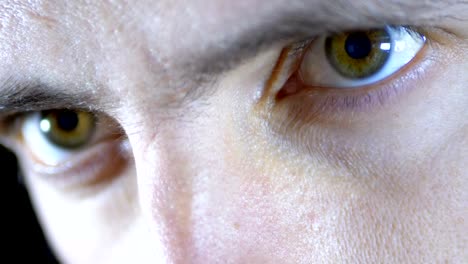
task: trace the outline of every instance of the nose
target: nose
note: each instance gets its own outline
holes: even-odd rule
[[[221,129],[216,128],[214,124],[207,120],[199,120],[193,119],[190,123],[174,120],[158,125],[156,130],[150,125],[140,128],[139,132],[129,136],[134,154],[141,210],[150,228],[152,237],[157,239],[157,244],[162,245],[160,255],[162,255],[167,263],[193,263],[199,251],[195,236],[204,236],[203,231],[197,227],[197,220],[206,216],[205,209],[207,205],[202,203],[203,197],[210,188],[209,178],[217,175],[216,171],[225,171],[221,150],[223,143],[219,141]]]
[[[267,171],[276,161],[271,154],[267,154],[266,140],[257,128],[261,127],[251,113],[252,99],[246,101],[247,96],[235,89],[226,89],[213,95],[200,105],[189,108],[174,109],[175,113],[162,116],[149,112],[150,105],[140,106],[142,110],[135,113],[139,127],[129,126],[125,129],[131,144],[135,161],[139,198],[141,211],[151,231],[151,236],[157,240],[159,255],[164,256],[165,263],[217,263],[222,262],[241,263],[250,257],[263,263],[276,253],[279,238],[275,235],[292,233],[291,226],[286,222],[278,224],[282,212],[291,207],[288,203],[276,201],[272,194],[279,189],[271,179],[271,171]],[[257,164],[259,160],[264,160],[272,164]],[[284,243],[288,243],[289,239],[284,238]]]
[[[191,182],[186,172],[189,161],[183,158],[183,154],[177,151],[168,140],[163,140],[164,136],[162,132],[157,138],[150,138],[135,143],[133,148],[137,173],[139,196],[141,209],[145,217],[150,229],[152,237],[158,239],[157,244],[163,245],[159,254],[163,256],[167,263],[182,263],[190,253],[189,244],[190,239],[191,191]]]

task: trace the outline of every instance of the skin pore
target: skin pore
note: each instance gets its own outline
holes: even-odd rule
[[[0,5],[0,140],[18,155],[33,202],[49,241],[62,261],[68,263],[372,263],[420,263],[437,262],[460,263],[467,259],[468,143],[468,3],[461,1],[367,1],[283,0],[263,1],[240,0],[156,1],[69,1],[49,0],[16,1],[4,0]],[[406,25],[416,28],[428,41],[412,61],[380,82],[352,89],[323,87],[319,84],[299,85],[283,99],[276,96],[288,85],[294,85],[293,71],[315,38],[350,30],[381,28],[387,25]],[[45,165],[53,149],[36,148],[22,128],[37,111],[67,109],[91,112],[97,117],[95,138],[83,148],[69,152],[60,152],[60,163]],[[284,50],[306,42],[300,48],[283,58]],[[372,103],[362,104],[367,94],[379,94]],[[324,104],[332,97],[334,104]]]

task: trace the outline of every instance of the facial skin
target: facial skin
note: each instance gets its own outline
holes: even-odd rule
[[[226,1],[210,0],[188,1],[5,1],[0,2],[0,107],[4,120],[16,113],[69,108],[95,112],[102,139],[77,151],[55,166],[41,165],[41,159],[50,153],[35,153],[19,127],[28,115],[23,115],[9,125],[3,124],[1,140],[19,156],[32,199],[49,240],[59,258],[66,263],[366,263],[420,263],[437,262],[460,263],[467,259],[468,143],[468,3],[458,1],[288,1]],[[379,83],[353,89],[337,89],[332,87],[306,88],[279,100],[277,96],[290,76],[277,68],[281,52],[289,45],[335,32],[381,27],[386,24],[415,26],[428,38],[425,47],[401,70]],[[371,91],[382,91],[392,95],[378,103],[363,105],[337,104],[309,111],[326,95],[360,97]]]

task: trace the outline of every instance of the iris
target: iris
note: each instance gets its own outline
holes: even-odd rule
[[[331,36],[326,39],[325,46],[325,50],[327,58],[333,68],[344,77],[350,79],[362,79],[367,78],[380,71],[389,59],[389,55],[392,49],[392,40],[389,32],[385,29],[378,29],[374,30],[347,32]]]
[[[74,149],[82,147],[88,143],[95,130],[95,117],[90,113],[81,111],[61,110],[51,110],[42,112],[39,124],[42,133],[50,142],[59,147],[66,149]]]

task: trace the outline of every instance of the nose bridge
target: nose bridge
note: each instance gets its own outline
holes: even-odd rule
[[[178,146],[187,144],[181,140],[181,131],[174,133],[172,129],[164,129],[177,126],[169,123],[162,127],[158,127],[158,132],[152,131],[152,127],[145,127],[137,134],[129,136],[133,146],[140,203],[141,209],[151,230],[151,234],[161,243],[164,256],[168,263],[186,263],[192,254],[191,246],[191,229],[192,201],[193,191],[191,174],[196,173],[193,169],[192,162],[186,148]]]
[[[152,232],[151,234],[162,246],[162,253],[168,263],[196,263],[200,253],[200,239],[207,239],[204,232],[200,231],[200,219],[208,218],[205,207],[212,202],[204,200],[208,192],[213,190],[214,182],[221,179],[219,173],[225,171],[226,128],[226,118],[221,116],[216,102],[193,103],[188,106],[184,105],[174,109],[155,107],[149,99],[143,104],[139,104],[135,109],[135,114],[127,117],[132,121],[125,127],[132,149],[135,162],[138,192],[141,211]]]

